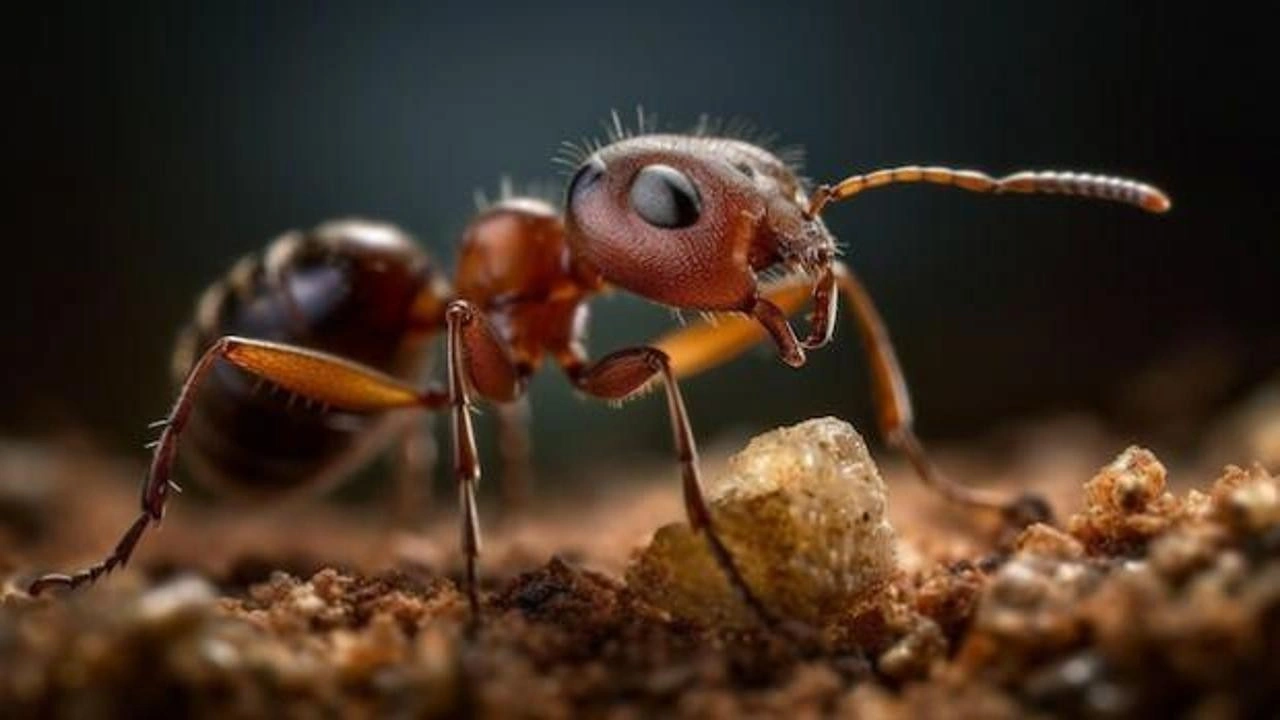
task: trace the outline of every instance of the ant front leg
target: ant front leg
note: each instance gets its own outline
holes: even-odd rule
[[[764,287],[750,317],[727,316],[717,322],[691,326],[661,338],[655,345],[669,355],[676,377],[688,377],[725,362],[767,338],[772,338],[783,361],[795,368],[794,357],[799,353],[803,365],[803,350],[825,345],[835,325],[835,300],[839,293],[845,296],[858,328],[869,365],[878,426],[886,442],[904,453],[922,481],[951,502],[961,505],[998,511],[1012,525],[1020,526],[1053,519],[1049,504],[1039,494],[1027,493],[1015,497],[968,487],[951,480],[934,468],[913,428],[913,412],[906,381],[887,331],[865,287],[843,263],[835,262],[814,281],[804,276],[795,276]],[[815,305],[811,331],[805,342],[798,341],[785,316],[799,311],[811,296]]]
[[[697,449],[685,406],[667,353],[655,347],[641,346],[617,351],[586,367],[579,358],[562,361],[565,372],[576,387],[593,396],[609,400],[621,400],[644,390],[650,383],[660,379],[664,386],[677,457],[681,467],[684,504],[691,528],[704,534],[714,558],[737,593],[767,627],[777,625],[777,620],[750,588],[715,528],[700,478]]]
[[[470,392],[473,387],[482,397],[499,402],[510,402],[522,396],[525,380],[513,361],[508,347],[484,315],[472,304],[462,299],[451,302],[446,312],[447,339],[448,400],[452,417],[453,466],[458,485],[461,519],[461,543],[465,559],[465,587],[473,621],[480,620],[480,606],[477,584],[476,567],[481,545],[481,539],[475,493],[481,475],[470,409]]]
[[[222,360],[298,395],[334,408],[355,412],[371,412],[401,408],[439,408],[446,402],[446,396],[436,388],[421,390],[382,372],[330,354],[290,345],[227,335],[214,342],[191,368],[167,418],[159,423],[162,427],[142,490],[140,514],[109,555],[99,563],[70,575],[48,574],[34,581],[28,590],[34,595],[55,587],[73,588],[95,581],[102,575],[127,562],[146,528],[162,519],[170,491],[176,487],[171,480],[179,440],[193,408],[198,389],[217,360]]]
[[[953,503],[998,511],[1010,524],[1019,528],[1035,522],[1052,522],[1052,509],[1040,494],[1029,492],[1011,497],[1004,493],[980,490],[957,483],[934,468],[913,428],[913,410],[905,378],[885,326],[868,292],[854,273],[842,263],[834,262],[830,271],[837,285],[848,301],[856,322],[870,366],[874,398],[880,430],[886,442],[903,452],[923,482]]]

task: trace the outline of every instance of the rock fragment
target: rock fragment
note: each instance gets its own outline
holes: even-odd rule
[[[1237,466],[1228,466],[1220,479],[1216,482],[1211,494],[1216,516],[1230,528],[1243,533],[1260,533],[1274,526],[1280,525],[1280,480],[1271,476],[1261,464],[1256,464],[1249,472]]]
[[[713,521],[749,584],[773,613],[814,623],[846,615],[874,597],[896,571],[896,537],[886,517],[886,487],[861,437],[849,424],[833,418],[820,418],[760,435],[730,460],[728,472],[708,485]],[[677,616],[707,625],[742,627],[754,624],[754,617],[735,594],[708,551],[705,539],[682,522],[660,528],[650,545],[635,558],[627,574],[628,585],[645,600]]]
[[[1150,539],[1158,535],[1181,516],[1179,499],[1165,491],[1166,469],[1152,452],[1132,445],[1085,484],[1085,510],[1070,518],[1069,531],[1092,552],[1131,553],[1143,548]]]

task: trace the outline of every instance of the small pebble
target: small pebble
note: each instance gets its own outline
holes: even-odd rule
[[[897,569],[895,533],[886,516],[886,487],[861,437],[848,423],[832,418],[820,418],[760,435],[730,460],[728,472],[708,485],[708,491],[714,522],[751,588],[772,612],[784,617],[819,623],[851,612],[883,586]],[[732,590],[711,556],[704,538],[679,522],[659,529],[650,545],[635,558],[627,574],[628,584],[645,600],[680,617],[707,625],[748,626],[756,620]]]

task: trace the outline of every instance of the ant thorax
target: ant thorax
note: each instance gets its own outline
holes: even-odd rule
[[[533,197],[507,197],[483,209],[468,225],[462,238],[454,286],[457,299],[472,303],[484,312],[524,373],[537,367],[545,353],[560,353],[575,342],[582,305],[597,288],[597,282],[578,271],[565,244],[563,223],[552,205]]]

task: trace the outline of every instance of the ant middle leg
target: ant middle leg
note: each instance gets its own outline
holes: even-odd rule
[[[398,434],[394,447],[394,487],[388,498],[389,510],[397,528],[410,530],[421,526],[431,509],[431,484],[422,479],[432,477],[440,458],[440,448],[435,437],[436,418],[434,414],[426,413],[414,417]],[[532,464],[532,443],[529,425],[531,413],[527,394],[509,402],[495,404],[498,441],[498,453],[502,468],[500,477],[503,520],[518,518],[530,502],[532,486],[536,477]]]
[[[684,504],[690,527],[704,535],[714,558],[736,593],[767,627],[777,626],[777,618],[750,588],[715,527],[701,481],[697,450],[689,419],[673,368],[666,353],[656,347],[640,346],[617,351],[588,366],[579,358],[561,358],[564,370],[576,387],[593,396],[609,400],[621,400],[642,391],[654,381],[661,380],[665,391],[677,457],[681,467]]]
[[[46,574],[32,583],[29,590],[34,595],[55,587],[71,589],[95,581],[102,575],[127,563],[147,527],[161,522],[171,490],[176,488],[172,476],[179,439],[189,419],[199,387],[217,361],[222,360],[298,395],[331,407],[349,411],[370,412],[403,408],[439,408],[446,402],[446,394],[435,388],[420,389],[379,371],[337,356],[296,346],[227,335],[214,342],[192,366],[166,419],[157,424],[162,427],[142,489],[140,514],[106,558],[91,566],[71,574]]]

